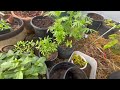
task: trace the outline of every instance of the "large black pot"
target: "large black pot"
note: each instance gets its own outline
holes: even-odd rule
[[[78,67],[75,64],[69,62],[61,62],[53,66],[51,69],[49,73],[49,77],[48,77],[49,79],[65,79],[67,74],[68,75],[69,72],[71,71],[70,69],[71,69],[71,67],[76,67],[76,68],[74,68],[75,72],[74,74],[77,74],[79,72],[79,70],[77,71],[76,68],[78,69]],[[76,71],[78,72],[76,73]],[[73,69],[72,70],[73,70]],[[84,75],[85,75],[85,74]],[[86,77],[86,76],[85,77]]]
[[[65,48],[61,46],[59,46],[58,49],[58,58],[63,59],[68,59],[74,51],[74,47],[70,48],[69,47]]]
[[[88,25],[88,28],[93,29],[97,31],[98,31],[102,24],[104,20],[104,17],[103,16],[96,13],[88,13],[87,16],[93,19],[92,25]],[[94,18],[95,17],[97,18]]]
[[[65,79],[88,79],[87,76],[84,71],[79,68],[80,67],[75,66],[70,68],[65,72],[65,73],[63,77]]]
[[[8,39],[13,37],[17,35],[23,31],[24,29],[24,24],[23,20],[22,20],[18,18],[13,17],[13,20],[17,21],[18,23],[19,21],[20,26],[17,30],[13,30],[10,32],[3,34],[0,35],[0,41]]]
[[[35,31],[35,35],[39,37],[43,38],[48,35],[47,34],[48,27],[46,28],[41,28],[43,27],[40,28],[34,25],[33,22],[34,20],[39,19],[43,19],[47,17],[48,16],[37,16],[33,18],[30,22],[30,23],[34,29]],[[53,18],[49,17],[49,18],[53,20]]]

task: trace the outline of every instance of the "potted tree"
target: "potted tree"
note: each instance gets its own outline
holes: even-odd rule
[[[30,24],[30,20],[35,16],[40,16],[44,14],[44,12],[42,11],[11,11],[12,16],[18,18],[22,19],[24,21],[26,30],[27,30],[27,33],[34,33],[34,29],[33,28]]]
[[[38,56],[42,56],[46,57],[47,61],[46,62],[47,66],[50,67],[54,64],[53,61],[57,58],[58,54],[57,49],[57,45],[54,41],[53,43],[51,39],[52,38],[46,37],[43,39],[40,38],[39,42],[37,39],[36,44],[35,48],[38,50],[37,54]]]
[[[15,53],[11,50],[10,50],[6,53],[0,53],[0,61],[1,59],[0,66],[0,79],[43,79],[47,78],[46,76],[47,72],[47,68],[45,62],[46,58],[44,57],[40,57],[40,58],[36,56],[33,54],[24,53],[20,54],[19,52],[15,52]]]
[[[92,18],[93,21],[91,25],[88,25],[88,28],[95,29],[93,30],[99,31],[99,29],[102,25],[104,21],[104,17],[102,15],[95,13],[88,13],[87,16],[91,18]]]
[[[58,44],[59,45],[58,50],[58,54],[59,58],[61,58],[65,59],[69,58],[72,53],[74,50],[73,39],[78,40],[82,39],[83,38],[85,33],[91,31],[91,29],[87,28],[87,24],[91,24],[92,21],[91,20],[89,17],[82,15],[83,14],[79,11],[73,12],[75,11],[67,11],[67,14],[69,15],[63,16],[60,15],[65,11],[53,11],[55,12],[50,12],[46,15],[54,16],[55,18],[55,20],[54,25],[53,25],[49,27],[49,31],[53,34],[54,39]]]
[[[54,21],[53,18],[46,16],[37,16],[33,18],[30,23],[31,23],[31,24],[35,31],[35,35],[39,37],[44,38],[47,34],[48,27],[52,25]]]

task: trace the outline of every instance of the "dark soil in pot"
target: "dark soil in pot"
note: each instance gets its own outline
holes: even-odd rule
[[[28,17],[32,17],[36,16],[41,15],[41,11],[14,11],[15,14],[20,17],[24,18]]]
[[[64,46],[66,45],[62,45],[58,47],[58,58],[63,59],[68,59],[70,57],[74,50],[74,46],[71,48]]]
[[[93,19],[92,25],[88,25],[88,28],[93,29],[97,31],[98,31],[102,24],[104,20],[104,17],[96,13],[88,13],[87,16]]]
[[[75,65],[69,62],[61,62],[57,64],[52,67],[49,73],[49,79],[63,79],[65,73],[67,69],[71,68],[69,67],[74,67]]]
[[[108,30],[112,28],[112,27],[109,26],[104,23],[106,22],[103,22],[103,24],[99,29],[99,34],[101,35],[108,31]],[[103,36],[104,38],[108,39],[108,36],[117,32],[119,29],[115,29],[117,28],[113,29]],[[113,21],[114,23],[119,24],[117,22]]]
[[[35,31],[36,36],[44,38],[47,34],[48,27],[52,25],[53,25],[54,21],[51,17],[45,16],[36,16],[38,17],[34,17],[31,22],[31,24],[33,27]]]
[[[66,71],[66,72],[64,76],[64,79],[88,79],[84,71],[82,70],[78,67],[72,67],[70,68]]]

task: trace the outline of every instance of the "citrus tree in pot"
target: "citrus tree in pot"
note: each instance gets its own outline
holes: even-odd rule
[[[53,61],[57,58],[58,54],[57,49],[57,44],[54,42],[52,42],[52,39],[48,37],[46,37],[43,39],[40,38],[40,40],[37,40],[36,43],[35,47],[38,51],[37,55],[46,57],[47,61],[46,62],[47,66],[50,67],[53,65]]]
[[[12,16],[19,18],[23,20],[25,24],[25,28],[27,29],[27,33],[34,33],[34,29],[33,28],[30,24],[30,20],[34,17],[36,16],[40,16],[44,14],[44,12],[42,11],[11,11]]]
[[[72,53],[74,50],[73,44],[75,44],[72,39],[75,39],[77,43],[77,40],[79,40],[83,38],[85,33],[89,31],[91,31],[91,29],[87,28],[87,24],[91,24],[92,20],[88,17],[85,15],[81,15],[83,14],[79,11],[67,11],[67,14],[69,15],[63,16],[60,15],[65,11],[56,11],[52,12],[54,11],[50,12],[49,11],[48,15],[56,17],[55,20],[54,25],[50,26],[49,29],[52,34],[53,32],[53,37],[55,38],[54,40],[58,43],[59,47],[58,48],[58,54],[59,58],[61,58],[65,59],[69,58]]]

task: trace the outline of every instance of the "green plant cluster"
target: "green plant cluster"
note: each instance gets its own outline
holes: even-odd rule
[[[115,29],[116,28],[120,28],[120,24],[118,24],[112,21],[114,20],[111,19],[107,19],[104,21],[107,26],[114,27],[116,25]]]
[[[53,53],[57,51],[57,45],[54,41],[53,43],[52,40],[50,37],[46,37],[43,39],[40,38],[40,40],[37,40],[36,43],[36,48],[40,51],[43,56],[47,58]]]
[[[92,24],[92,19],[88,17],[86,16],[88,15],[81,15],[83,14],[79,11],[66,11],[67,15],[66,16],[62,16],[62,13],[66,12],[64,11],[51,11],[49,12],[45,15],[53,16],[55,19],[54,25],[49,27],[50,32],[52,33],[55,38],[55,42],[56,41],[58,45],[63,44],[63,43],[66,44],[67,48],[68,46],[70,47],[72,46],[71,39],[70,41],[65,37],[72,37],[76,39],[77,40],[81,39],[85,36],[83,35],[91,30],[88,28],[87,27],[88,24]]]
[[[46,58],[44,57],[40,57],[40,58],[36,56],[33,54],[28,54],[24,53],[20,54],[19,52],[14,53],[12,50],[10,50],[6,53],[0,53],[0,79],[38,79],[39,74],[40,75],[44,76],[46,73],[47,69],[45,62]],[[44,78],[46,77],[42,77]]]
[[[75,64],[79,66],[80,66],[80,68],[84,67],[88,62],[84,61],[79,55],[75,54],[73,54],[72,59],[74,63]]]
[[[19,51],[19,53],[34,53],[33,46],[34,48],[35,44],[33,41],[34,40],[30,41],[21,41],[17,42],[17,44],[13,46],[16,47],[12,50],[15,52]]]
[[[7,29],[11,29],[10,24],[5,21],[6,20],[1,19],[0,22],[0,31],[3,31]]]

